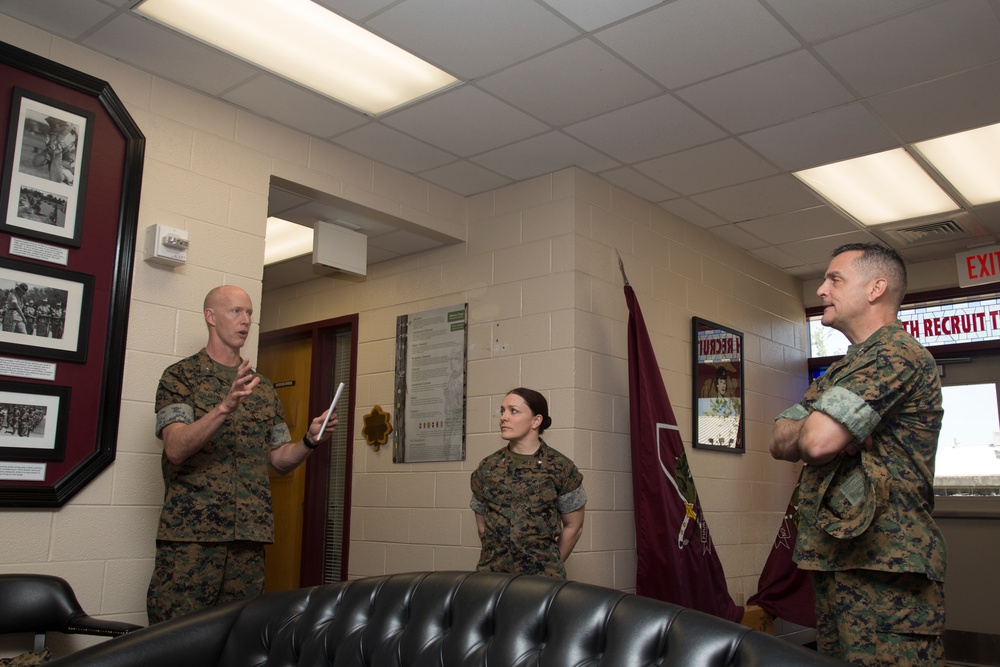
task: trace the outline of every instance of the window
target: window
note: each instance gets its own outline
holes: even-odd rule
[[[995,383],[943,386],[944,418],[937,452],[934,487],[936,496],[1000,496],[1000,418],[998,414],[997,387]]]

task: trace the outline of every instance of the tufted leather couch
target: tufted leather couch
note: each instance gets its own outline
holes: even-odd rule
[[[211,609],[159,624],[85,649],[50,663],[53,667],[80,665],[107,667],[244,666],[253,665],[361,667],[441,666],[445,667],[588,666],[627,667],[633,665],[800,667],[844,664],[779,639],[715,617],[654,600],[591,585],[541,577],[459,572],[435,572],[389,575],[265,595],[254,600]]]

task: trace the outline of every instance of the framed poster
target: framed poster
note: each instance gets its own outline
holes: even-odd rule
[[[0,460],[61,460],[65,457],[69,406],[71,387],[8,382],[0,382]]]
[[[14,86],[7,136],[2,187],[0,198],[4,215],[0,222],[0,229],[16,234],[76,247],[81,246],[83,198],[86,188],[94,114]]]
[[[693,360],[693,404],[695,408],[692,443],[694,447],[741,453],[745,452],[745,437],[743,404],[744,396],[743,333],[735,330],[694,316],[692,320]]]
[[[0,351],[7,374],[0,379],[17,378],[0,391],[0,507],[61,507],[115,460],[145,142],[142,133],[108,83],[90,75],[0,41],[0,114],[2,169],[0,221]]]
[[[93,292],[94,277],[48,266],[30,264],[0,257],[0,352],[74,361],[86,361]]]
[[[413,314],[399,316],[397,320],[395,405],[397,413],[397,423],[394,432],[393,462],[401,463],[465,460],[466,403],[467,303]]]

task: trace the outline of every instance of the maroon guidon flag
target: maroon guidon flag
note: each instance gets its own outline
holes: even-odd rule
[[[631,444],[635,524],[637,548],[636,593],[715,615],[739,623],[743,615],[743,608],[735,604],[728,592],[724,572],[711,539],[673,412],[641,312],[633,290],[626,279],[624,289],[629,310],[628,337]]]
[[[799,569],[792,559],[798,532],[798,483],[790,499],[772,549],[758,581],[758,591],[747,600],[747,605],[756,604],[773,616],[807,627],[816,628],[815,606],[812,586],[811,575],[806,571]]]

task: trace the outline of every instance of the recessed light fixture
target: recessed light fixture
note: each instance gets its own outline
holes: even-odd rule
[[[796,172],[796,176],[830,202],[863,224],[874,225],[923,217],[960,210],[960,206],[938,185],[904,148],[892,150]]]
[[[143,0],[132,8],[139,14],[317,92],[371,115],[380,114],[458,83],[456,78],[310,0]]]
[[[275,217],[268,217],[266,224],[264,259],[264,266],[304,255],[311,254],[313,250],[313,229],[306,226]]]
[[[988,126],[914,144],[914,148],[945,177],[971,205],[980,205],[1000,201],[1000,124]]]

